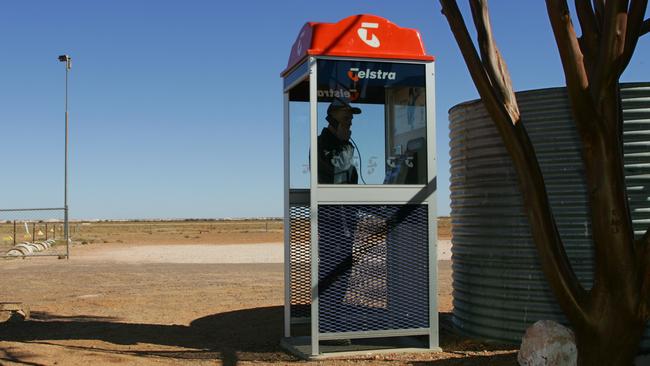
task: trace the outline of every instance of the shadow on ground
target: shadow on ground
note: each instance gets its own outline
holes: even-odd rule
[[[56,344],[72,351],[78,350],[144,357],[166,358],[178,360],[198,360],[221,359],[224,365],[235,365],[240,361],[275,362],[285,363],[298,360],[284,352],[278,344],[282,336],[283,307],[277,306],[240,310],[212,315],[194,320],[189,326],[123,323],[111,318],[87,316],[65,317],[47,313],[34,312],[30,321],[0,324],[0,340],[41,344],[62,340],[96,340],[121,345],[149,344],[187,348],[189,350],[167,351],[133,350],[116,349]],[[478,342],[456,334],[450,328],[450,313],[440,313],[441,327],[441,348],[453,358],[428,361],[409,361],[413,366],[438,365],[503,365],[516,363],[516,354],[487,354],[494,351],[512,351],[513,346]],[[28,355],[5,351],[0,360],[18,362],[28,365]]]
[[[493,366],[508,366],[517,365],[516,354],[507,353],[509,354],[485,355],[470,355],[459,358],[450,358],[432,361],[413,361],[408,364],[414,366],[461,366],[470,365]]]
[[[89,316],[69,317],[61,317],[51,314],[35,312],[31,321],[0,324],[0,340],[35,343],[60,340],[98,340],[120,345],[133,345],[143,343],[188,348],[192,350],[170,351],[157,351],[117,350],[92,348],[93,352],[101,351],[145,357],[161,357],[177,359],[221,359],[224,365],[235,365],[239,360],[278,361],[296,360],[282,352],[278,344],[282,334],[283,307],[264,307],[217,314],[197,319],[188,326],[127,323],[117,322],[113,319],[97,318]],[[70,349],[82,349],[86,348],[66,345]],[[13,355],[13,361],[17,362],[20,355]]]

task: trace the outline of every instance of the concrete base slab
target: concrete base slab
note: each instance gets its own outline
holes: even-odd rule
[[[361,339],[354,339],[347,341],[321,341],[319,347],[320,355],[311,355],[311,337],[307,336],[297,337],[283,338],[281,341],[281,347],[290,353],[302,359],[309,360],[319,360],[331,358],[369,356],[380,354],[399,353],[426,353],[441,352],[442,348],[428,348],[428,337],[397,337],[383,338]]]

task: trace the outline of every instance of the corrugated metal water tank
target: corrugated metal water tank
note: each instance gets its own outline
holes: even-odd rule
[[[518,343],[527,327],[538,320],[545,319],[566,322],[549,289],[539,265],[536,249],[530,236],[528,221],[524,213],[515,172],[500,137],[480,100],[458,104],[450,110],[450,129],[451,209],[453,240],[453,292],[454,300],[453,323],[461,332],[478,337]],[[564,87],[518,92],[517,97],[526,128],[534,145],[544,176],[553,212],[572,265],[584,287],[591,288],[593,252],[579,140],[571,114],[570,104]],[[625,173],[636,234],[640,237],[650,222],[650,83],[622,83],[624,130]],[[642,348],[650,348],[650,333],[646,331]]]

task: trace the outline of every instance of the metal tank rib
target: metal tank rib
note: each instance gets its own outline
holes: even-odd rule
[[[473,336],[518,343],[526,328],[537,320],[545,319],[566,322],[547,285],[540,268],[535,247],[530,236],[529,224],[523,210],[515,173],[502,141],[480,100],[458,104],[450,110],[450,147],[452,239],[454,304],[453,323],[460,331]],[[591,287],[593,254],[591,232],[579,139],[572,119],[570,105],[564,88],[550,88],[517,93],[523,120],[537,153],[545,180],[552,208],[572,266],[585,287]],[[625,124],[624,141],[626,179],[636,233],[641,235],[650,222],[650,83],[621,84]],[[650,348],[650,337],[646,336],[643,348]]]

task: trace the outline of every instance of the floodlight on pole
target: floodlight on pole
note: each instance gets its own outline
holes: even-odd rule
[[[64,170],[64,236],[66,243],[66,258],[69,259],[69,241],[68,208],[68,198],[67,200],[68,192],[68,135],[69,125],[68,102],[68,75],[71,68],[71,56],[65,54],[58,56],[58,61],[66,63],[65,90],[65,147]]]
[[[63,54],[65,55],[59,55],[58,60],[61,62],[66,62],[66,67],[68,70],[71,69],[71,57],[68,55]]]

